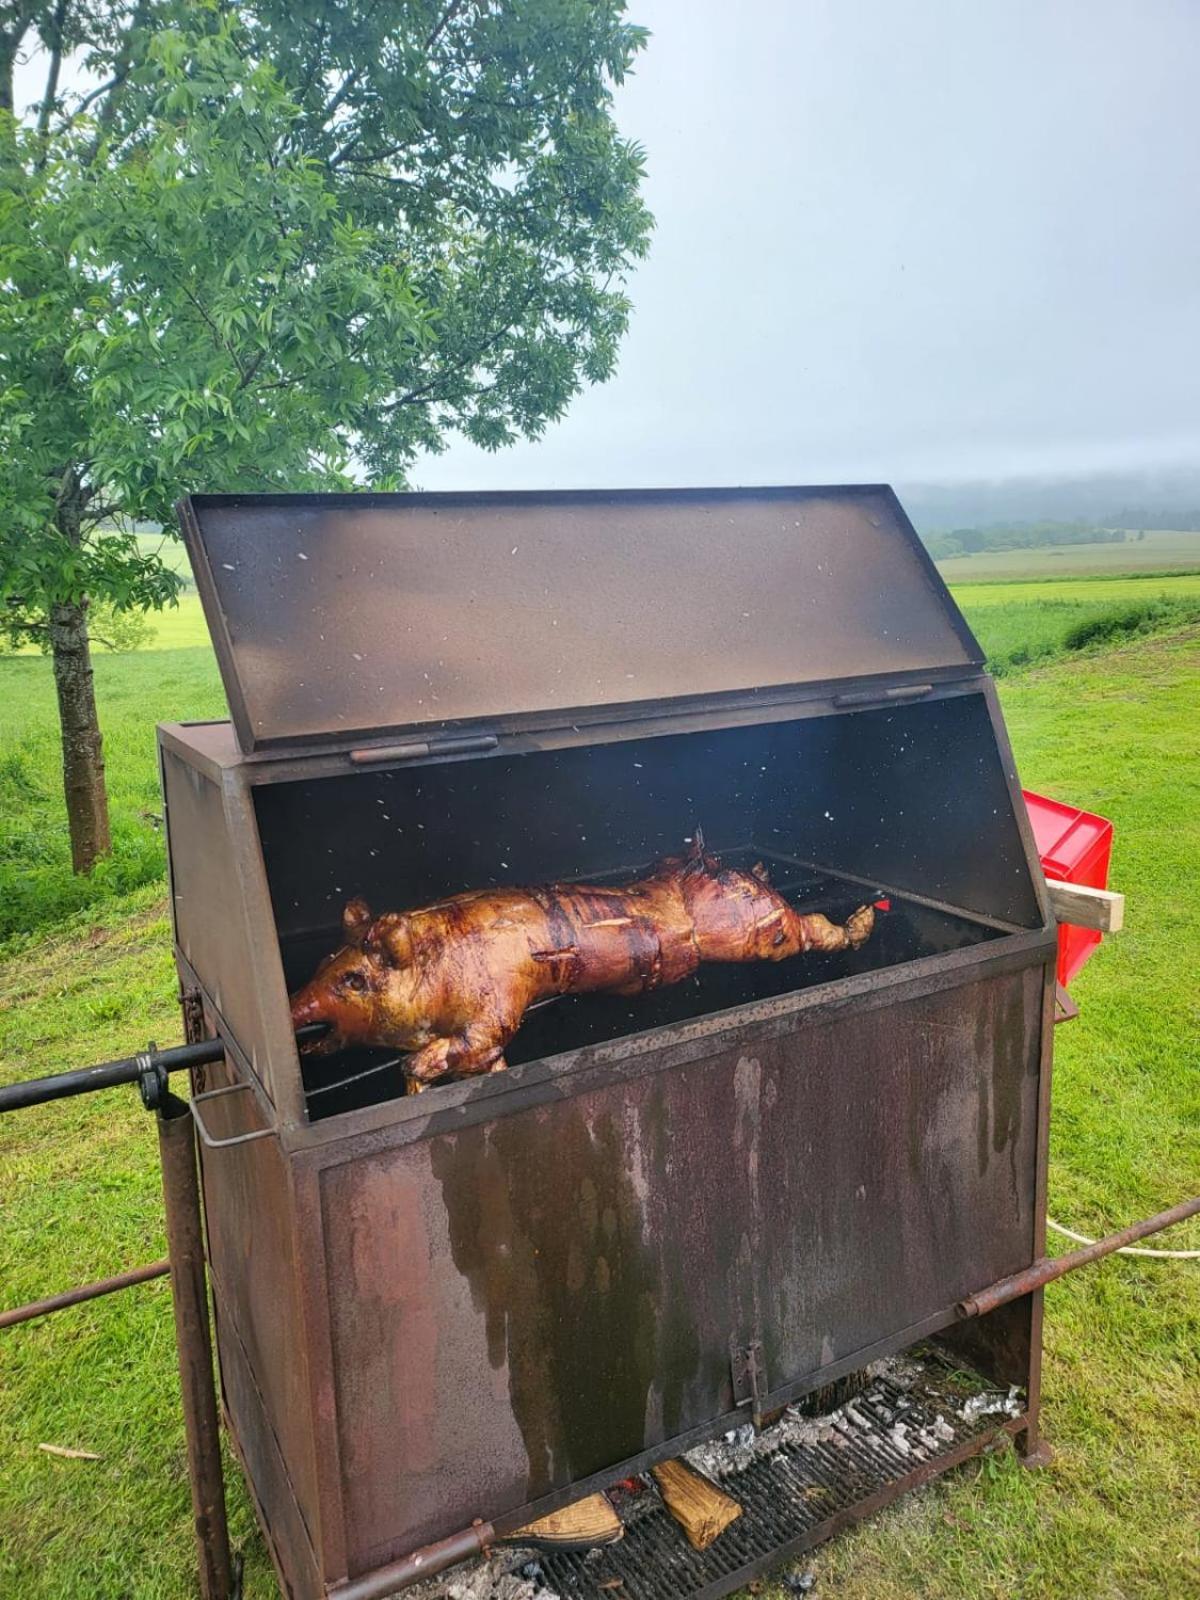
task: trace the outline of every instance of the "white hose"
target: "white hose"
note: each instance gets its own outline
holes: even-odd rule
[[[1192,1250],[1173,1250],[1132,1247],[1120,1247],[1113,1253],[1145,1258],[1183,1260],[1200,1259],[1200,1249]],[[1083,1245],[1091,1245],[1097,1241],[1063,1226],[1047,1216],[1047,1226],[1062,1235]]]

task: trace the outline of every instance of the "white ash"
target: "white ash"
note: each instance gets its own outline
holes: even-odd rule
[[[543,1572],[536,1551],[512,1548],[493,1552],[488,1559],[478,1558],[457,1567],[443,1575],[425,1580],[404,1592],[415,1600],[560,1600],[559,1596],[544,1583]]]
[[[759,1434],[749,1424],[691,1449],[684,1457],[697,1470],[717,1481],[740,1471],[755,1461],[775,1459],[786,1446],[809,1447],[817,1443],[844,1450],[856,1437],[879,1441],[882,1422],[883,1437],[899,1456],[906,1459],[914,1454],[935,1455],[957,1438],[952,1422],[953,1407],[946,1416],[935,1410],[930,1418],[927,1409],[935,1397],[925,1392],[920,1422],[914,1415],[910,1401],[889,1408],[878,1393],[872,1397],[872,1416],[865,1412],[859,1395],[822,1417],[810,1418],[789,1406],[779,1421]],[[879,1361],[867,1369],[872,1379],[885,1378],[893,1389],[905,1394],[920,1387],[929,1374],[921,1364],[903,1355]],[[992,1391],[970,1399],[957,1414],[966,1422],[993,1413],[1016,1415],[1020,1409],[1019,1391],[1012,1389],[1007,1397]]]
[[[761,1433],[748,1424],[685,1452],[684,1459],[697,1470],[714,1479],[742,1470],[754,1461],[777,1456],[785,1446],[810,1446],[816,1443],[829,1443],[843,1447],[845,1442],[838,1432],[837,1422],[854,1407],[852,1401],[822,1417],[813,1418],[802,1415],[790,1405],[779,1420]],[[922,1370],[914,1363],[907,1363],[910,1373],[901,1361],[890,1359],[873,1364],[868,1370],[872,1377],[886,1377],[898,1387],[908,1388]],[[855,1426],[867,1428],[876,1426],[855,1412]]]
[[[1006,1397],[987,1392],[970,1396],[959,1409],[958,1414],[962,1420],[970,1422],[984,1416],[999,1414],[1015,1417],[1021,1413],[1023,1406],[1018,1387],[1012,1386]]]

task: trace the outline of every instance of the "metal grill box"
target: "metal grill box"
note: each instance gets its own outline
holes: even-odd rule
[[[284,1585],[309,1600],[483,1520],[504,1530],[935,1333],[957,1342],[991,1381],[1022,1386],[1031,1438],[1039,1399],[1040,1293],[957,1327],[957,1301],[1041,1254],[1056,937],[998,705],[980,651],[889,489],[863,488],[611,493],[193,498],[181,510],[234,721],[159,729],[178,964],[203,1030],[221,1035],[227,1058],[198,1088],[240,1087],[204,1103],[203,1179],[224,1404]],[[755,966],[715,967],[638,1000],[578,996],[533,1013],[507,1052],[511,1071],[406,1097],[402,1073],[377,1052],[298,1057],[287,995],[338,942],[341,910],[355,893],[383,911],[489,885],[618,878],[677,848],[695,825],[727,860],[761,861],[795,905],[839,914],[872,897],[891,905],[862,949]]]

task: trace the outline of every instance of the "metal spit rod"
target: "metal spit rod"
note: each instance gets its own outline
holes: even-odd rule
[[[120,1085],[138,1083],[145,1072],[168,1073],[215,1063],[222,1059],[225,1049],[223,1042],[216,1038],[160,1050],[156,1049],[92,1066],[16,1083],[0,1088],[0,1114]],[[316,1037],[327,1030],[324,1023],[313,1023],[299,1029],[295,1033],[298,1041]]]

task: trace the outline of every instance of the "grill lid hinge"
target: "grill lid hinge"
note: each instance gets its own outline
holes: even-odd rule
[[[762,1426],[763,1406],[767,1391],[767,1379],[762,1344],[757,1340],[743,1345],[735,1334],[730,1340],[730,1356],[733,1396],[736,1406],[751,1404],[752,1418],[756,1427]]]

